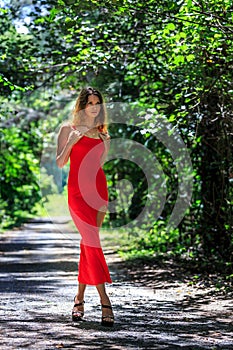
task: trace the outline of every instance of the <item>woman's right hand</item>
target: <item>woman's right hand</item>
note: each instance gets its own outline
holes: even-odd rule
[[[78,142],[83,136],[83,134],[78,130],[72,130],[69,135],[67,142],[67,144],[72,146]]]
[[[73,145],[77,143],[83,136],[83,134],[79,131],[81,130],[73,130],[70,125],[63,125],[60,129],[58,136],[57,144],[57,148],[56,161],[58,167],[62,168],[68,161]]]

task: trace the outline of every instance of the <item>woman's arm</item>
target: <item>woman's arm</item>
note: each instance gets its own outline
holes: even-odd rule
[[[56,162],[58,167],[61,168],[67,163],[73,146],[77,141],[79,141],[82,136],[83,136],[79,130],[72,130],[70,126],[68,125],[63,125],[60,130],[58,136],[57,147]]]
[[[99,136],[104,143],[105,148],[103,154],[102,154],[100,162],[102,167],[104,163],[106,158],[109,151],[110,145],[110,135],[107,133],[99,133]]]

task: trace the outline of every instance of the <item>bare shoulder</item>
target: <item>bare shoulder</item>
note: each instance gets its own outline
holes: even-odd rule
[[[63,134],[65,135],[66,133],[66,135],[70,133],[72,131],[72,127],[70,123],[68,122],[64,122],[60,127],[59,131],[59,135]]]

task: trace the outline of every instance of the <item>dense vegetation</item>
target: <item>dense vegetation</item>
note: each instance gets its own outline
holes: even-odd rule
[[[232,207],[233,187],[233,150],[232,146],[233,126],[232,106],[233,96],[232,62],[233,48],[233,14],[231,0],[194,1],[190,0],[172,1],[132,0],[98,1],[58,0],[18,1],[8,0],[0,11],[2,52],[0,58],[1,110],[3,131],[1,164],[4,170],[2,174],[1,218],[5,225],[16,222],[24,211],[33,212],[35,204],[40,199],[40,189],[38,183],[39,161],[43,148],[47,150],[47,158],[51,151],[49,147],[57,126],[67,116],[70,104],[77,97],[77,92],[82,85],[94,85],[105,94],[107,101],[130,105],[131,110],[138,107],[142,112],[137,125],[110,124],[110,132],[113,140],[120,137],[144,144],[159,162],[166,181],[166,203],[158,218],[152,210],[149,214],[149,220],[142,221],[137,229],[131,227],[131,234],[143,232],[136,240],[133,249],[151,254],[158,252],[185,253],[192,257],[198,256],[213,262],[221,262],[226,270],[232,267],[233,219]],[[110,188],[110,198],[115,199],[120,190],[116,183],[123,180],[124,191],[117,211],[109,214],[109,225],[120,226],[136,219],[148,197],[148,188],[142,169],[129,160],[118,158],[106,163],[105,168]],[[183,176],[191,177],[193,189],[190,205],[179,225],[168,230],[167,226],[179,196],[179,165],[185,167],[182,159],[175,159],[165,140],[171,136],[179,143],[179,136],[186,146],[193,166],[184,170]],[[45,169],[46,176],[52,176],[58,185],[52,160]],[[164,119],[170,124],[164,135],[159,127]],[[133,193],[129,207],[122,205],[128,200],[130,189]],[[183,204],[190,201],[189,194],[183,192]],[[47,182],[46,192],[53,191],[54,186]],[[64,184],[56,190],[62,191]],[[159,188],[152,186],[152,192]]]

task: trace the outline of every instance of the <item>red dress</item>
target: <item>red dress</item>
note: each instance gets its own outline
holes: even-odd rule
[[[91,285],[98,285],[106,282],[111,283],[110,275],[101,246],[99,235],[99,229],[97,226],[97,214],[102,207],[107,205],[108,201],[108,195],[106,179],[105,175],[100,163],[101,156],[104,151],[104,144],[102,140],[88,137],[84,135],[72,148],[70,155],[70,168],[68,182],[68,203],[71,216],[82,238],[80,244],[80,255],[78,281],[81,283]]]

